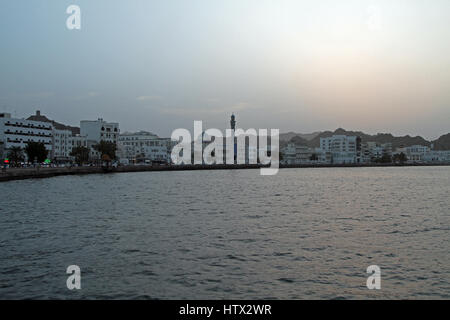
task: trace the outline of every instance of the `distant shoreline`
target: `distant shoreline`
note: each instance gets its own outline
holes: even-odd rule
[[[138,172],[165,171],[181,171],[204,170],[231,170],[254,169],[259,169],[265,166],[259,165],[252,165],[249,164],[245,165],[179,165],[175,166],[163,165],[155,165],[157,166],[145,165],[121,166],[114,168],[110,168],[107,170],[101,167],[75,167],[53,168],[10,168],[6,169],[6,173],[0,172],[0,182],[28,179],[39,179],[59,176],[74,175],[97,174],[123,173]],[[338,164],[332,165],[333,164],[290,165],[280,165],[280,169],[307,168],[356,168],[379,167],[421,167],[444,166],[450,166],[450,163],[428,163],[426,164],[417,163],[413,164]]]

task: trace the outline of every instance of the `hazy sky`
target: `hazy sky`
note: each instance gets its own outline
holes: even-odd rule
[[[203,120],[208,127],[228,128],[231,113],[236,112],[239,128],[278,128],[282,131],[310,132],[320,130],[333,130],[339,127],[372,133],[391,132],[398,135],[409,134],[435,138],[450,131],[450,0],[316,0],[312,1],[288,0],[70,0],[0,0],[0,111],[7,111],[19,117],[26,117],[38,109],[51,118],[68,124],[79,125],[79,120],[103,117],[106,121],[120,121],[121,130],[148,130],[168,137],[174,128],[192,128],[194,120]],[[67,30],[66,25],[66,7],[75,3],[81,7],[81,30]]]

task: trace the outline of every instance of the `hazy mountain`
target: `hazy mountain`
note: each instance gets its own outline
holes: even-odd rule
[[[320,147],[320,138],[330,137],[334,135],[338,135],[359,136],[363,142],[391,143],[394,149],[404,146],[405,147],[415,145],[422,145],[430,147],[433,142],[436,150],[450,150],[450,133],[442,136],[438,139],[432,142],[427,140],[420,136],[413,137],[408,135],[397,137],[389,133],[379,133],[375,135],[371,135],[360,131],[350,131],[340,128],[334,131],[315,132],[309,135],[301,134],[296,134],[292,132],[280,135],[280,141],[284,142],[279,144],[284,146],[288,142],[293,142],[302,145],[306,145],[310,147]],[[311,139],[307,139],[304,137],[312,137]]]
[[[436,150],[450,150],[450,133],[449,133],[445,135],[444,135],[437,139],[438,140],[433,141],[435,151]]]
[[[290,143],[294,143],[298,145],[308,145],[309,141],[305,139],[300,136],[295,136],[290,140],[289,141]]]
[[[284,141],[288,142],[289,141],[293,138],[296,137],[300,137],[308,141],[311,140],[321,133],[322,132],[316,132],[307,134],[303,134],[299,133],[290,132],[288,133],[284,133],[280,134],[280,141]]]

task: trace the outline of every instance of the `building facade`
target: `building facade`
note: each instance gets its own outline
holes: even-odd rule
[[[60,130],[53,128],[53,136],[52,145],[53,143],[52,152],[52,159],[56,161],[70,161],[70,154],[72,150],[71,143],[72,131],[68,130]]]
[[[361,141],[360,137],[355,136],[337,135],[333,135],[333,136],[320,139],[320,149],[325,153],[329,152],[331,155],[331,162],[334,164],[352,164],[361,162]]]
[[[407,163],[418,163],[425,162],[426,155],[431,151],[429,147],[420,145],[414,145],[406,147],[400,148],[399,147],[396,151],[397,154],[404,153],[408,159]]]
[[[142,131],[134,133],[127,132],[119,135],[118,142],[118,155],[120,159],[127,159],[130,163],[143,162],[165,162],[170,163],[170,157],[173,144],[170,138],[161,138],[151,132]]]
[[[12,118],[10,113],[0,113],[0,141],[3,141],[3,147],[5,152],[12,147],[20,147],[21,149],[25,149],[27,142],[40,142],[44,144],[49,153],[49,157],[52,153],[53,139],[53,127],[50,123],[29,120]],[[26,161],[33,161],[33,159],[26,159],[26,153],[24,153]]]
[[[302,145],[297,145],[294,143],[288,143],[288,145],[282,149],[282,159],[283,157],[282,164],[307,164],[318,160],[313,160],[313,153],[317,156],[316,152],[312,149],[306,146]]]
[[[429,163],[450,163],[450,150],[430,150],[429,152],[425,153],[423,157],[423,161]]]
[[[386,143],[382,144],[375,142],[364,142],[366,143],[362,143],[361,154],[361,162],[365,163],[369,163],[373,162],[377,159],[381,158],[385,155],[392,156],[393,152],[392,145],[391,143]]]
[[[88,120],[84,120],[80,121],[80,135],[85,136],[87,140],[94,141],[98,143],[101,141],[111,142],[117,145],[120,132],[118,123],[113,123],[107,122],[100,118],[97,120],[92,121]]]

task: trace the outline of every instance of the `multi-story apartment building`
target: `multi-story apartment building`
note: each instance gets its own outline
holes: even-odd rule
[[[52,159],[59,161],[70,161],[70,154],[72,150],[71,143],[72,131],[68,130],[60,130],[53,128],[53,139],[52,143],[53,145]]]
[[[322,164],[328,164],[332,163],[332,156],[331,152],[323,150],[320,148],[315,148],[314,153],[315,157],[317,158],[316,162]]]
[[[53,155],[52,159],[57,162],[64,162],[73,161],[74,157],[71,154],[73,149],[77,147],[88,147],[88,142],[86,137],[78,134],[73,136],[71,130],[54,130],[53,143]],[[96,143],[91,143],[92,146]]]
[[[400,148],[399,147],[396,151],[397,154],[401,153],[405,154],[407,158],[409,163],[419,162],[424,162],[426,154],[430,153],[430,148],[426,146],[418,145],[414,145],[406,147]]]
[[[67,162],[75,160],[71,155],[72,150],[74,147],[81,146],[88,147],[87,139],[86,136],[80,135],[80,127],[74,127],[65,125],[49,119],[38,110],[35,114],[29,117],[28,120],[32,120],[47,123],[52,125],[52,151],[49,155],[52,161],[57,162]],[[92,145],[97,143],[91,142]]]
[[[107,122],[100,118],[97,120],[92,121],[88,120],[84,120],[80,121],[80,135],[85,136],[87,140],[98,142],[103,141],[113,142],[113,143],[117,144],[120,132],[118,123],[113,123]]]
[[[140,132],[132,133],[127,132],[119,135],[118,142],[118,150],[119,158],[126,159],[131,162],[157,161],[160,162],[170,162],[170,155],[173,145],[173,144],[170,138],[161,138],[151,132],[141,131]]]
[[[303,145],[297,145],[293,143],[288,143],[288,145],[283,148],[282,153],[283,160],[282,161],[283,164],[303,164],[310,163],[313,154],[317,155],[315,151],[308,147]],[[316,161],[318,160],[313,160]]]
[[[97,120],[92,121],[90,120],[84,120],[80,121],[80,136],[84,137],[86,141],[86,145],[90,150],[90,159],[94,161],[100,160],[101,154],[93,148],[101,141],[105,141],[113,143],[118,147],[118,141],[120,132],[119,127],[119,123],[112,123],[104,121],[101,117]]]
[[[361,163],[361,141],[360,137],[355,136],[335,135],[331,136],[333,137],[321,138],[320,141],[320,148],[323,152],[327,152],[331,153],[331,162],[335,164],[357,163]]]
[[[386,143],[382,144],[375,142],[364,142],[366,143],[362,143],[361,152],[361,162],[365,163],[369,163],[375,160],[375,159],[379,159],[386,155],[392,156],[392,143]]]
[[[76,135],[75,136],[71,136],[69,140],[70,142],[70,146],[71,152],[73,148],[80,147],[88,147],[88,143],[87,138],[86,136]]]
[[[295,164],[296,160],[296,145],[293,143],[288,143],[286,146],[281,149],[282,158],[281,162],[283,163],[281,164]]]
[[[450,163],[450,150],[430,150],[430,151],[424,154],[423,157],[423,161],[430,163],[440,163],[444,162],[446,163]]]
[[[53,128],[52,124],[44,122],[29,120],[12,118],[10,113],[0,113],[0,141],[4,141],[4,150],[6,151],[12,147],[18,147],[25,149],[27,142],[42,142],[49,152],[50,157],[52,153],[53,135]],[[28,161],[33,161],[33,159],[25,159]]]

